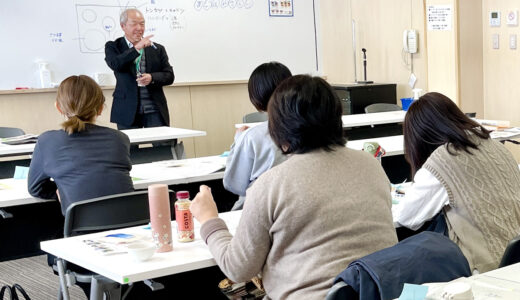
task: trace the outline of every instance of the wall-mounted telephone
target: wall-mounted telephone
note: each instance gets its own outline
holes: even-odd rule
[[[410,53],[417,53],[418,49],[417,44],[417,31],[415,30],[405,30],[403,33],[403,48],[405,52]]]

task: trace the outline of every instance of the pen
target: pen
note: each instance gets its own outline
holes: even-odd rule
[[[153,47],[156,51],[157,49],[157,48],[153,42],[151,42],[151,47]]]

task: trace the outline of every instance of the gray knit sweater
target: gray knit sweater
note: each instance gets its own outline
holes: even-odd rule
[[[366,153],[338,146],[332,153],[320,150],[305,154],[293,155],[285,162],[271,169],[259,177],[247,192],[247,198],[236,234],[232,236],[221,219],[217,218],[207,221],[201,228],[201,236],[207,243],[218,265],[229,278],[237,282],[246,281],[261,272],[268,299],[323,299],[336,276],[352,261],[378,250],[394,245],[397,241],[391,214],[390,184],[379,162]]]
[[[445,209],[450,238],[457,243],[467,258],[471,268],[483,272],[497,268],[506,246],[509,241],[520,233],[520,173],[517,163],[509,151],[500,143],[491,139],[484,140],[474,137],[475,141],[480,144],[477,150],[471,150],[472,154],[462,151],[451,150],[457,155],[448,154],[447,146],[442,146],[435,150],[425,163],[423,167],[430,171],[443,185],[447,191],[450,203]]]

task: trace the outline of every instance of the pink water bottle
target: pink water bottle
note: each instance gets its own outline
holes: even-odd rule
[[[156,246],[156,252],[168,252],[173,250],[172,243],[171,216],[168,188],[166,184],[153,184],[148,187],[148,191],[152,236]]]
[[[175,203],[175,213],[177,225],[178,241],[181,242],[189,242],[194,240],[194,230],[193,217],[191,212],[189,208],[191,203],[189,193],[188,191],[180,191],[176,193],[177,200]]]

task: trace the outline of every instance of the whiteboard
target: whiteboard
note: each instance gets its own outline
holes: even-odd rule
[[[291,0],[291,16],[277,15],[273,3],[290,1],[256,0],[92,0],[56,0],[44,1],[34,0],[3,1],[0,13],[0,33],[2,37],[1,58],[0,91],[19,87],[40,88],[38,62],[47,62],[52,75],[52,81],[56,83],[71,75],[84,74],[94,77],[96,73],[107,78],[104,83],[108,85],[116,84],[113,74],[104,61],[104,44],[124,35],[119,24],[119,14],[125,7],[136,7],[143,12],[146,22],[146,35],[154,34],[153,41],[165,46],[176,77],[175,82],[187,82],[245,80],[256,66],[267,61],[279,61],[288,66],[294,74],[305,73],[321,75],[318,0]]]

